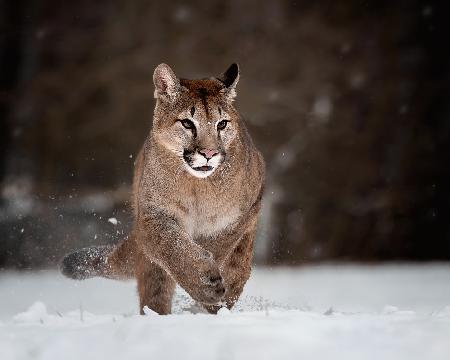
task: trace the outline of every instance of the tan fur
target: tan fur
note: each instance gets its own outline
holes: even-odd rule
[[[176,282],[196,300],[211,312],[216,312],[222,303],[231,308],[240,295],[250,274],[253,244],[264,181],[264,160],[253,144],[242,120],[232,104],[239,75],[235,64],[221,77],[201,80],[179,80],[167,65],[161,64],[156,68],[154,76],[156,103],[153,120],[153,127],[136,160],[133,184],[134,225],[130,236],[111,252],[107,253],[105,265],[92,270],[91,276],[97,275],[116,278],[135,276],[137,280],[141,314],[145,305],[161,314],[169,314],[171,307],[171,301]],[[207,163],[217,164],[212,172],[195,170],[187,165],[187,159],[202,159],[199,149],[213,149],[220,152]],[[183,127],[179,120],[189,118],[197,125],[195,132]],[[222,118],[229,120],[225,129],[219,132],[217,125]],[[210,174],[202,178],[193,175]],[[70,271],[64,271],[70,277]]]

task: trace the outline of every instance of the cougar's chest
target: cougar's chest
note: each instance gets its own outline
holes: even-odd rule
[[[213,237],[229,226],[236,222],[239,217],[240,213],[239,207],[236,205],[222,203],[213,197],[212,198],[194,199],[188,205],[184,223],[186,230],[193,238],[206,237]]]

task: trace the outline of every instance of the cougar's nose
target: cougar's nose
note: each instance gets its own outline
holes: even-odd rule
[[[199,150],[199,153],[203,155],[207,160],[211,159],[211,158],[219,153],[218,150],[210,149],[203,149]]]

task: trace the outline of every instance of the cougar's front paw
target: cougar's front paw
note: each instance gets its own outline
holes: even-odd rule
[[[181,272],[177,280],[180,285],[188,292],[193,299],[200,303],[207,305],[214,305],[220,303],[224,297],[226,289],[218,266],[212,255],[208,257],[205,256],[197,260],[191,268],[184,272]]]
[[[225,292],[225,286],[221,275],[218,269],[212,269],[204,272],[200,274],[201,290],[201,294],[202,299],[199,299],[202,303],[207,304],[216,304],[222,300],[224,296]]]

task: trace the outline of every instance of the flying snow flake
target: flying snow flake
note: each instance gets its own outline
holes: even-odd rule
[[[400,114],[406,114],[408,111],[408,105],[406,104],[404,104],[400,106],[399,111]]]
[[[429,17],[433,14],[433,10],[432,6],[425,6],[422,11],[422,15],[425,17]]]
[[[327,96],[322,96],[318,98],[317,98],[313,105],[312,113],[322,122],[327,122],[333,110],[333,105],[330,98]]]
[[[108,219],[108,223],[109,222],[116,226],[118,224],[118,220],[114,217],[112,217]]]
[[[181,6],[177,8],[174,14],[174,17],[176,21],[182,23],[188,23],[192,16],[192,12],[190,8],[189,7]]]

